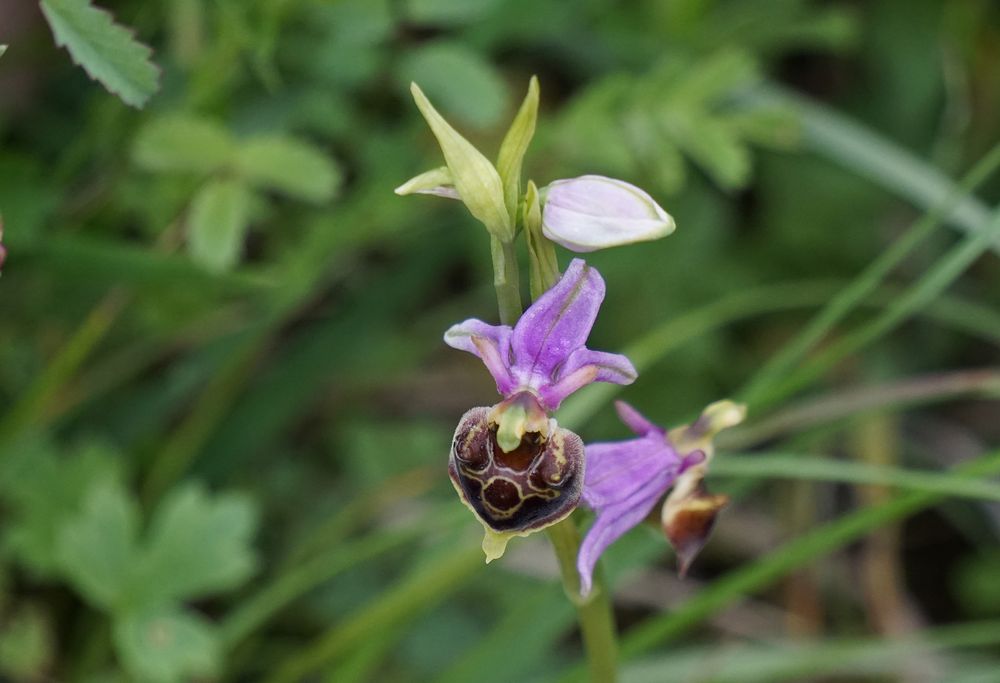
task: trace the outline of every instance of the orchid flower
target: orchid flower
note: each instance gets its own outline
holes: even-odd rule
[[[526,310],[514,327],[491,325],[473,318],[448,329],[444,340],[452,347],[478,355],[491,373],[504,400],[491,408],[473,408],[462,417],[452,443],[449,472],[458,495],[482,523],[486,531],[483,546],[488,561],[502,555],[508,539],[516,535],[525,536],[564,519],[577,507],[583,488],[584,446],[577,434],[559,427],[549,416],[569,394],[597,380],[629,385],[637,375],[632,363],[622,355],[588,350],[585,344],[606,291],[600,274],[579,259],[573,261],[561,279]]]
[[[673,488],[662,507],[661,524],[677,555],[681,574],[685,573],[691,562],[706,542],[717,514],[729,502],[725,496],[708,494],[702,481],[714,451],[712,440],[715,434],[742,421],[746,407],[729,401],[712,403],[693,424],[667,431],[651,422],[628,404],[618,400],[616,407],[622,421],[638,437],[625,441],[586,445],[587,466],[582,497],[584,502],[598,514],[581,545],[577,563],[583,596],[591,591],[593,572],[599,557],[612,543],[646,518],[666,492]]]

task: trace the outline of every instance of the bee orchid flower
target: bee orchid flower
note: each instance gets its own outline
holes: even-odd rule
[[[630,384],[637,377],[633,364],[623,355],[589,350],[585,345],[605,293],[604,281],[596,270],[576,258],[557,283],[528,308],[514,326],[492,325],[476,319],[467,320],[446,331],[445,343],[480,357],[493,377],[503,400],[492,408],[473,408],[462,417],[454,436],[449,464],[450,477],[461,498],[483,524],[486,533],[483,545],[488,561],[500,556],[512,535],[527,535],[565,519],[578,504],[583,487],[584,446],[577,434],[562,428],[549,416],[569,394],[596,381]]]
[[[676,551],[682,576],[706,542],[718,512],[729,502],[725,496],[708,494],[703,481],[714,450],[712,441],[715,434],[742,421],[746,407],[729,401],[722,401],[709,405],[694,423],[668,431],[654,424],[627,403],[618,400],[616,406],[620,419],[638,437],[624,441],[586,445],[587,466],[582,497],[585,504],[596,512],[596,518],[581,545],[577,563],[583,596],[590,593],[593,572],[600,555],[616,540],[645,519],[668,491],[672,489],[661,508],[661,522],[665,533]]]

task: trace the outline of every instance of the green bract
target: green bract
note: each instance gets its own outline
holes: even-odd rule
[[[516,215],[520,189],[520,176],[524,156],[534,134],[536,124],[539,96],[538,78],[533,76],[529,83],[528,92],[500,147],[497,165],[503,183],[506,206],[511,215]]]
[[[438,141],[452,175],[455,188],[472,215],[485,225],[488,231],[503,242],[512,241],[514,234],[514,222],[505,204],[503,183],[497,170],[489,160],[444,120],[415,83],[410,87],[415,101]]]

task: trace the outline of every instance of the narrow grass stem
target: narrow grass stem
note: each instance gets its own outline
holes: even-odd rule
[[[755,406],[780,379],[788,374],[825,335],[854,308],[875,291],[884,278],[936,230],[963,199],[1000,167],[1000,145],[997,145],[980,160],[934,209],[924,214],[917,222],[817,313],[802,331],[766,362],[741,395],[741,400]],[[985,232],[986,226],[981,224],[980,229]]]
[[[891,331],[918,311],[927,305],[962,274],[1000,235],[1000,209],[987,224],[975,233],[968,236],[938,260],[936,266],[878,317],[841,339],[785,380],[760,393],[755,406],[765,406],[772,405],[794,393],[818,378],[844,358]]]
[[[595,568],[592,592],[584,599],[580,594],[580,579],[576,564],[580,543],[580,534],[571,516],[570,517],[548,528],[547,532],[557,557],[565,593],[576,608],[581,635],[586,655],[590,678],[595,683],[613,683],[617,678],[617,633],[610,597],[600,565]],[[534,299],[553,286],[558,278],[558,269],[553,256],[552,263],[544,264],[534,261],[545,257],[545,249],[529,249],[529,256],[532,260],[532,272],[538,274]],[[502,312],[505,306],[498,288],[498,300]],[[494,268],[498,262],[494,256]],[[514,258],[513,249],[510,257]]]
[[[122,290],[113,290],[93,309],[41,375],[34,382],[30,388],[0,423],[0,442],[6,442],[40,421],[54,401],[57,394],[75,375],[80,367],[105,336],[126,304],[128,297]]]

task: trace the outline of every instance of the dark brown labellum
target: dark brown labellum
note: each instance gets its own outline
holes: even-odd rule
[[[491,408],[482,407],[470,410],[462,417],[454,436],[449,464],[449,474],[459,494],[485,524],[497,532],[522,532],[540,529],[566,517],[578,504],[583,486],[584,447],[581,439],[573,432],[552,426],[547,436],[537,432],[525,432],[516,448],[505,453],[497,442],[497,424],[491,420]]]

